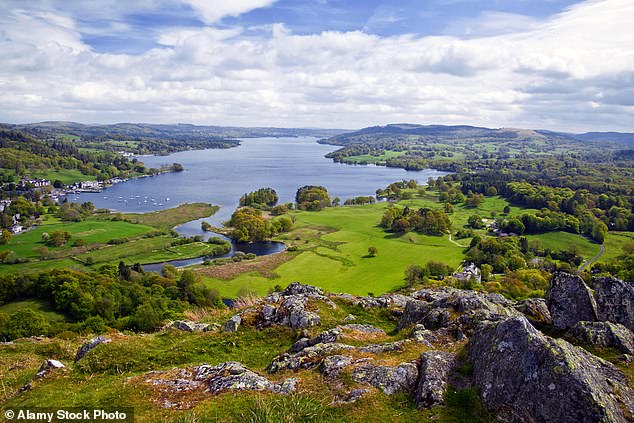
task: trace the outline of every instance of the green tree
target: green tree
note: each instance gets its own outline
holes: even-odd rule
[[[371,257],[375,257],[378,253],[378,248],[375,246],[369,246],[367,252],[368,250],[368,255]]]
[[[0,236],[0,244],[7,244],[11,241],[12,237],[12,236],[11,232],[5,229],[2,229]]]
[[[27,308],[23,308],[10,315],[9,319],[4,325],[3,334],[7,339],[12,340],[20,338],[32,336],[47,335],[51,326],[43,314]]]

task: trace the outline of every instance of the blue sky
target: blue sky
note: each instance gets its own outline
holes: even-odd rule
[[[634,32],[630,21],[634,13],[633,0],[515,0],[346,1],[340,0],[103,0],[95,3],[78,0],[3,0],[0,9],[0,122],[28,122],[52,119],[99,123],[127,121],[255,126],[297,126],[353,128],[393,122],[464,124],[542,128],[574,131],[597,130],[634,131]]]

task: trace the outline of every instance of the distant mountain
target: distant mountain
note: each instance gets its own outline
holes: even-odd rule
[[[465,140],[470,139],[486,141],[486,139],[497,140],[501,138],[518,140],[527,139],[533,140],[548,138],[544,134],[531,130],[507,128],[495,129],[462,125],[453,126],[437,125],[393,124],[383,126],[377,126],[365,128],[360,130],[337,135],[327,139],[320,140],[321,143],[345,146],[350,144],[371,142],[389,138],[393,139],[398,138],[404,141],[411,137],[415,137],[419,141]]]
[[[542,130],[537,130],[510,128],[501,128],[495,129],[463,125],[450,126],[440,125],[394,124],[389,124],[384,126],[376,126],[364,128],[359,130],[336,135],[329,138],[320,140],[321,143],[344,146],[350,144],[374,142],[389,139],[400,139],[404,141],[414,137],[419,141],[466,140],[471,139],[480,141],[505,139],[518,141],[525,140],[557,140],[577,142],[590,142],[594,143],[607,142],[619,144],[634,144],[634,134],[630,133],[606,132],[591,132],[579,134]]]
[[[347,131],[334,129],[253,127],[248,128],[236,127],[210,126],[186,124],[157,124],[135,123],[123,123],[99,125],[90,125],[73,122],[57,121],[48,121],[36,123],[19,125],[3,125],[3,126],[22,130],[33,133],[69,134],[68,135],[97,137],[116,136],[150,138],[164,138],[173,139],[209,137],[230,139],[237,138],[270,137],[295,137],[300,136],[331,137]]]

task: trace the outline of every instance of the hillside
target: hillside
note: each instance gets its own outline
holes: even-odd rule
[[[135,421],[306,422],[414,421],[429,422],[474,422],[507,421],[520,412],[524,421],[592,422],[596,421],[627,422],[634,412],[630,359],[634,346],[630,331],[618,323],[634,317],[622,308],[610,310],[609,321],[588,322],[587,296],[595,297],[600,311],[617,296],[634,300],[632,287],[616,279],[597,280],[595,294],[586,293],[581,278],[559,272],[551,280],[548,300],[509,301],[499,296],[449,288],[410,290],[378,297],[358,297],[346,294],[330,294],[312,286],[292,283],[282,291],[223,312],[208,315],[203,322],[176,321],[156,333],[142,336],[113,332],[82,343],[83,338],[53,339],[29,338],[5,344],[0,352],[0,371],[12,370],[4,385],[5,405],[10,409],[33,407],[111,407],[134,415]],[[596,338],[599,331],[610,331],[612,337]]]

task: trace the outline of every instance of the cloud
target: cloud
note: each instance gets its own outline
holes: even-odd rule
[[[504,16],[488,14],[477,33],[422,37],[413,35],[382,36],[361,31],[329,31],[298,35],[279,22],[254,32],[240,27],[180,25],[155,28],[146,36],[155,42],[152,48],[140,52],[124,54],[98,52],[86,42],[81,17],[48,4],[30,3],[28,12],[19,2],[0,4],[0,121],[19,122],[56,119],[89,122],[139,121],[146,122],[184,122],[225,125],[317,126],[350,128],[395,122],[470,124],[490,126],[517,126],[566,130],[633,130],[634,34],[629,17],[634,16],[634,4],[629,0],[586,1],[546,20],[524,24],[514,31],[511,25],[501,25]],[[263,2],[213,2],[218,9],[204,12],[207,23],[273,3]],[[166,14],[164,2],[155,0],[144,7],[157,8]],[[125,14],[112,12],[112,20],[128,25]],[[506,15],[517,23],[524,18]]]
[[[246,13],[255,9],[266,7],[272,5],[277,0],[215,0],[211,1],[207,0],[181,0],[200,14],[203,19],[208,23],[214,23],[220,21],[223,17],[236,16]]]

